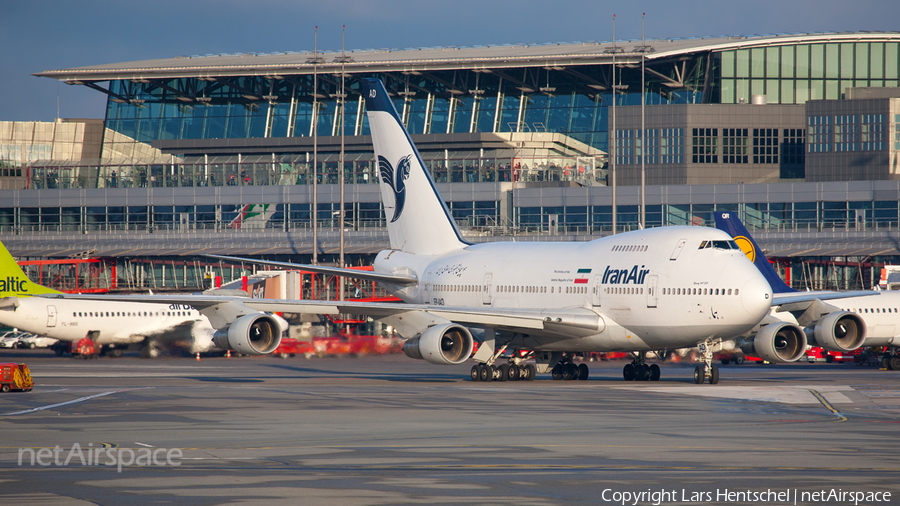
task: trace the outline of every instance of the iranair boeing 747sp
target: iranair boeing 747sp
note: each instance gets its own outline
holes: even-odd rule
[[[602,351],[630,351],[635,359],[622,369],[625,380],[659,380],[659,366],[645,364],[645,352],[702,345],[706,363],[695,368],[695,382],[718,382],[718,371],[711,363],[711,344],[751,331],[769,311],[772,295],[769,284],[726,233],[707,227],[668,227],[635,231],[584,242],[499,242],[472,244],[463,238],[380,80],[361,79],[377,162],[391,248],[377,254],[372,273],[312,265],[302,269],[377,281],[405,303],[388,303],[155,296],[138,300],[189,304],[209,316],[213,326],[233,328],[245,315],[259,311],[329,314],[367,314],[394,326],[407,341],[403,349],[408,356],[437,364],[460,364],[469,359],[476,341],[480,343],[470,374],[474,381],[533,379],[536,372],[551,372],[554,378],[587,379],[588,366],[572,362],[576,353]],[[510,359],[500,359],[506,350],[515,352]],[[298,268],[296,264],[264,262]]]
[[[50,299],[35,296],[62,293],[29,280],[4,245],[0,244],[0,323],[70,343],[79,343],[86,339],[90,340],[87,346],[79,346],[75,351],[86,356],[101,350],[109,355],[118,356],[131,345],[140,345],[142,355],[149,358],[157,356],[162,346],[177,342],[188,344],[192,353],[208,351],[214,338],[214,330],[207,317],[189,305],[176,302],[157,303],[129,300],[102,301],[61,298]],[[275,350],[280,342],[280,337],[287,324],[282,319],[256,312],[255,320],[248,327],[246,341],[235,337],[232,345],[220,335],[218,341],[224,348],[246,354],[267,354]],[[251,330],[255,337],[250,339]]]

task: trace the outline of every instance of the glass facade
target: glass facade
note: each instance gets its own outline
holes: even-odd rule
[[[111,80],[105,125],[120,136],[104,140],[104,155],[107,160],[130,157],[138,144],[148,144],[155,140],[309,137],[315,120],[320,136],[340,135],[341,108],[346,135],[367,135],[369,131],[357,75],[345,80],[346,104],[339,99],[339,76],[317,79],[317,111],[313,111],[313,75],[276,79],[260,77],[188,78],[161,80]],[[609,107],[613,102],[611,75],[603,66],[588,65],[574,68],[583,79],[575,79],[563,69],[526,69],[524,79],[487,71],[432,72],[422,76],[378,74],[394,97],[394,104],[411,134],[535,132],[562,133],[593,147],[607,152]],[[625,66],[616,71],[617,105],[650,104],[691,104],[709,102],[712,95],[703,95],[707,82],[708,54],[692,55],[690,74],[682,76],[678,88],[667,86],[674,69],[667,63],[648,75],[645,93],[640,92],[640,70]]]
[[[254,203],[247,204],[53,207],[0,207],[0,232],[7,233],[17,230],[27,232],[44,231],[48,232],[117,231],[211,231],[269,229],[291,230],[311,228],[311,206],[307,203],[277,204]],[[714,226],[714,212],[736,212],[749,228],[784,230],[821,230],[874,229],[897,230],[900,226],[898,200],[848,201],[821,201],[711,204],[707,203],[650,205],[646,206],[647,226],[692,225]],[[565,205],[561,206],[514,206],[513,229],[524,233],[548,230],[550,215],[557,215],[558,230],[572,233],[609,232],[612,226],[612,208],[608,205]],[[447,202],[454,219],[463,229],[503,227],[499,200],[475,201],[464,200]],[[386,226],[381,202],[348,202],[345,207],[346,225],[354,230],[382,229]],[[617,224],[620,231],[638,229],[640,211],[638,205],[618,205]],[[317,220],[322,229],[335,229],[338,225],[339,203],[318,203]]]
[[[898,87],[898,69],[898,42],[834,42],[807,44],[803,43],[770,47],[727,50],[718,53],[721,91],[720,98],[721,103],[749,103],[752,95],[765,95],[768,104],[802,104],[809,100],[839,100],[848,87]]]

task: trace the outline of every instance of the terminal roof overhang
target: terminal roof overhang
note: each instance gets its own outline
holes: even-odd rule
[[[690,54],[741,48],[774,46],[801,43],[870,41],[883,40],[900,41],[900,32],[856,32],[852,33],[832,33],[698,38],[662,40],[602,42],[506,45],[467,47],[356,50],[345,52],[302,52],[262,53],[187,56],[173,58],[108,64],[40,72],[34,76],[53,78],[72,84],[83,84],[114,80],[166,79],[183,78],[211,78],[231,76],[265,76],[298,75],[340,72],[342,68],[347,74],[391,72],[421,72],[463,69],[471,70],[534,67],[561,67],[611,64],[613,57],[622,64],[638,63],[643,55],[650,61],[682,57]]]

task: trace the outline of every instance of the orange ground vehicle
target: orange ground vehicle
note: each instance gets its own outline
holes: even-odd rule
[[[30,391],[33,387],[33,381],[31,377],[30,370],[26,364],[6,363],[0,363],[0,391],[4,392],[8,392],[12,390],[21,391]]]

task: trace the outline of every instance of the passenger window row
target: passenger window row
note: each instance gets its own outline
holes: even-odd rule
[[[739,295],[739,289],[730,289],[718,288],[714,289],[710,288],[662,288],[663,295],[712,295],[716,296],[723,295]]]
[[[618,246],[613,246],[611,251],[616,252],[644,252],[648,250],[648,245],[616,245]]]
[[[641,287],[606,287],[604,293],[608,294],[625,295],[640,295],[644,293],[644,289]]]
[[[898,313],[898,308],[860,308],[858,309],[845,309],[848,311],[859,313]]]
[[[148,312],[73,312],[73,317],[142,317],[165,316],[189,316],[193,315],[193,312],[181,311]]]

